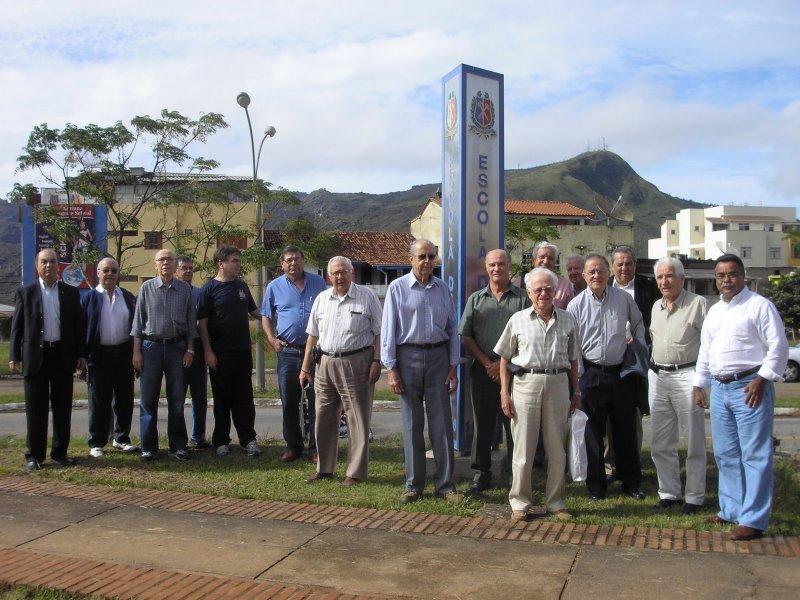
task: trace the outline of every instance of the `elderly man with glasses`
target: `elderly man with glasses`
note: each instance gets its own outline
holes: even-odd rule
[[[459,346],[454,308],[451,293],[444,281],[432,274],[437,255],[433,242],[419,238],[411,243],[409,251],[412,271],[390,283],[384,305],[381,332],[381,360],[387,368],[390,389],[400,396],[404,430],[405,490],[400,500],[405,503],[414,502],[421,498],[426,479],[424,431],[427,414],[429,436],[436,465],[435,482],[436,494],[450,502],[460,502],[464,497],[456,492],[453,482],[454,456],[452,416],[449,395],[455,392],[457,383],[456,366],[459,360]]]
[[[136,302],[133,294],[118,286],[119,274],[119,265],[113,258],[105,258],[98,263],[99,285],[82,298],[86,327],[87,367],[89,434],[88,441],[90,457],[98,458],[102,457],[109,438],[113,410],[114,432],[112,446],[124,452],[136,452],[139,448],[131,443],[130,432],[132,421],[134,398],[133,344],[131,334]]]
[[[526,288],[533,306],[515,313],[509,320],[494,349],[500,357],[501,406],[505,415],[511,419],[514,444],[512,467],[512,486],[509,495],[513,521],[526,520],[532,502],[531,471],[541,425],[548,462],[545,496],[547,511],[560,520],[570,519],[564,502],[567,428],[569,415],[581,405],[578,389],[578,362],[580,354],[577,326],[573,315],[553,305],[558,282],[556,275],[547,268],[537,267],[525,276]],[[570,397],[570,379],[574,391]],[[512,370],[515,378],[512,390]]]
[[[333,477],[337,460],[340,416],[343,409],[347,416],[349,443],[347,472],[342,484],[348,487],[366,480],[369,454],[369,431],[375,382],[380,378],[380,334],[382,311],[377,295],[370,289],[352,282],[353,266],[349,258],[337,255],[328,262],[327,271],[332,287],[317,296],[312,307],[307,330],[308,338],[299,378],[301,386],[313,383],[316,395],[316,437],[319,457],[316,471],[305,480],[309,483]],[[312,352],[318,342],[322,356],[316,371],[312,369]]]

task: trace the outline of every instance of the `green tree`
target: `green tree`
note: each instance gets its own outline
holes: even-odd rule
[[[523,267],[521,258],[523,253],[536,243],[543,240],[551,241],[558,239],[560,235],[556,227],[552,226],[545,218],[538,217],[508,216],[505,220],[505,242],[506,248],[512,260],[511,267],[512,278],[520,273]]]
[[[257,256],[258,249],[243,254],[243,263],[260,261],[267,266],[268,272],[274,276],[280,273],[280,255],[283,248],[287,245],[295,245],[302,248],[307,262],[311,262],[323,269],[326,265],[327,261],[338,253],[341,247],[341,241],[334,233],[302,217],[289,220],[278,232],[279,240],[271,248],[263,247],[263,255]]]
[[[800,328],[800,272],[795,271],[787,275],[783,276],[775,282],[763,288],[764,295],[770,299],[775,305],[783,321],[785,326],[790,327],[795,329]]]
[[[263,204],[286,199],[290,194],[284,191],[272,192],[263,180],[244,184],[240,182],[200,183],[193,177],[218,167],[217,161],[196,155],[195,147],[206,142],[216,132],[229,126],[221,114],[215,113],[201,114],[196,120],[165,108],[158,117],[136,116],[126,126],[121,120],[108,128],[90,124],[80,127],[69,123],[62,129],[51,128],[45,123],[33,128],[22,154],[17,160],[18,172],[37,171],[45,181],[64,193],[69,204],[81,195],[107,207],[109,253],[123,266],[126,252],[144,245],[141,237],[125,235],[129,230],[139,230],[142,213],[152,207],[164,209],[182,203],[201,211],[209,205],[224,206],[225,218],[210,220],[206,229],[190,240],[182,239],[177,223],[170,226],[165,220],[163,233],[174,247],[204,259],[210,241],[220,237],[235,237],[243,234],[256,239],[263,224],[254,224],[248,230],[232,227],[233,217],[246,206],[242,200],[246,198]],[[80,235],[73,223],[58,217],[52,207],[42,206],[37,212],[37,221],[46,223],[47,228],[60,241]],[[25,199],[31,187],[16,185],[8,199],[18,201]],[[96,260],[99,253],[95,247],[82,258],[84,262]],[[177,178],[169,175],[177,170],[189,176]],[[131,166],[144,160],[147,167],[138,169]],[[122,188],[130,191],[123,197],[119,194]]]

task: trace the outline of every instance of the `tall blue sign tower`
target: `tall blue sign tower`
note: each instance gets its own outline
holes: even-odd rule
[[[452,292],[459,318],[469,294],[489,284],[485,268],[485,256],[490,250],[503,247],[504,211],[504,140],[503,75],[471,66],[461,64],[442,79],[442,97],[443,109],[442,236],[440,247],[443,278]],[[454,409],[455,448],[463,454],[470,450],[473,430],[469,394],[468,369],[461,365],[459,369],[459,388]]]

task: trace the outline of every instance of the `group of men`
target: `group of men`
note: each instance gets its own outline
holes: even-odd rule
[[[508,429],[512,471],[510,499],[513,520],[526,520],[532,501],[531,474],[539,441],[547,458],[546,507],[558,520],[571,518],[564,503],[566,451],[570,415],[579,408],[586,412],[587,488],[591,499],[605,499],[609,483],[618,478],[623,494],[643,500],[640,454],[642,412],[652,415],[652,454],[658,474],[660,510],[681,504],[686,515],[699,511],[705,502],[705,390],[711,385],[712,438],[720,477],[720,511],[712,520],[739,524],[733,539],[753,539],[767,529],[771,502],[773,381],[780,381],[789,348],[775,305],[746,288],[743,262],[735,255],[719,256],[714,270],[722,300],[709,309],[705,299],[684,289],[683,264],[673,257],[656,261],[653,280],[637,275],[633,249],[620,246],[610,255],[569,256],[564,279],[556,274],[557,246],[546,242],[536,245],[532,270],[524,276],[524,291],[511,282],[509,256],[502,248],[486,253],[487,286],[469,296],[459,323],[449,287],[433,273],[438,256],[433,242],[418,238],[409,247],[410,272],[390,283],[383,307],[372,290],[353,282],[353,265],[347,257],[336,256],[327,263],[328,289],[322,277],[306,272],[302,250],[288,245],[281,254],[282,275],[267,284],[260,312],[240,274],[242,256],[236,246],[221,246],[213,257],[218,274],[201,288],[192,287],[193,262],[164,249],[155,254],[156,277],[144,283],[137,299],[118,286],[119,266],[109,257],[98,264],[99,285],[81,300],[76,289],[59,282],[56,253],[46,249],[37,254],[38,281],[17,291],[10,356],[12,370],[23,367],[28,425],[27,470],[34,471],[45,458],[48,402],[52,404],[54,429],[51,459],[65,465],[74,462],[67,456],[73,370],[85,375],[89,384],[90,456],[101,458],[113,426],[113,447],[128,453],[139,450],[130,440],[134,374],[141,376],[140,440],[142,460],[155,460],[158,449],[156,415],[163,376],[166,380],[169,454],[179,460],[189,459],[188,446],[214,447],[218,457],[229,454],[231,420],[246,454],[257,457],[249,317],[259,318],[268,343],[277,354],[278,381],[283,409],[284,463],[308,456],[317,466],[308,483],[335,477],[340,416],[346,414],[350,440],[344,486],[352,486],[367,478],[369,433],[374,385],[385,365],[390,389],[399,395],[404,434],[405,484],[401,501],[414,502],[422,496],[426,481],[425,420],[436,467],[435,494],[451,502],[463,500],[453,481],[454,456],[451,396],[456,389],[461,340],[472,361],[468,369],[475,426],[473,495],[492,486],[491,449],[499,421]],[[210,445],[206,438],[206,367],[212,383],[215,425]],[[688,438],[686,487],[682,494],[678,456],[679,430]],[[187,388],[194,404],[191,439],[182,414]],[[309,411],[308,450],[305,446],[301,405],[305,394]]]

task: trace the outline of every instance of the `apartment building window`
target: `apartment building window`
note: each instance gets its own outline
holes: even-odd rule
[[[775,224],[773,223],[769,223],[765,224],[765,231],[772,232],[776,231],[775,230]]]
[[[730,226],[726,223],[716,223],[712,224],[712,231],[719,231],[728,230]]]
[[[162,249],[163,243],[163,233],[159,231],[151,231],[149,232],[144,232],[144,249],[153,250],[158,250]]]
[[[741,247],[741,258],[743,259],[752,257],[752,247]]]
[[[748,223],[739,223],[739,230],[742,231],[749,231],[750,229],[750,224]]]
[[[670,230],[670,234],[673,235],[677,234],[675,229],[671,229],[673,230]]]
[[[695,224],[694,229],[695,232],[699,232],[700,230],[700,226]]]
[[[781,257],[781,251],[780,247],[770,247],[769,250],[769,255],[770,259],[780,259]]]

